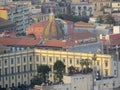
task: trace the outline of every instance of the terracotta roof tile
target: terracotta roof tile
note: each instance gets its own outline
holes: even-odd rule
[[[80,33],[72,33],[72,35],[70,35],[70,38],[73,40],[80,40],[87,39],[93,37],[94,37],[91,33],[87,32],[84,32]]]
[[[59,40],[48,40],[46,41],[42,44],[39,46],[44,46],[57,47],[62,47],[73,46],[77,44],[73,41],[69,41]]]
[[[81,22],[78,22],[74,23],[74,26],[79,27],[93,27],[93,25],[92,24],[80,21]]]
[[[0,38],[0,44],[7,45],[12,45],[25,46],[33,46],[38,44],[39,40],[36,40],[32,38]]]

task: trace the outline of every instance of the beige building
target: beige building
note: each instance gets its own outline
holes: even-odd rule
[[[85,59],[87,58],[92,59],[93,55],[94,54],[86,53],[75,52],[59,51],[48,50],[34,49],[28,49],[30,50],[25,50],[11,53],[3,54],[0,55],[0,76],[1,74],[0,82],[0,86],[2,87],[6,87],[17,86],[21,84],[30,84],[30,81],[37,72],[37,66],[41,64],[45,64],[49,65],[50,68],[53,69],[53,66],[56,61],[59,60],[63,61],[66,66],[66,73],[69,66],[73,66],[80,70],[81,67],[80,64],[79,65],[81,59]],[[96,70],[100,71],[100,74],[106,77],[109,76],[115,76],[116,74],[116,68],[113,68],[114,66],[113,60],[111,56],[109,55],[98,54],[97,56],[96,67],[97,68]],[[53,76],[49,77],[52,78],[52,77]]]

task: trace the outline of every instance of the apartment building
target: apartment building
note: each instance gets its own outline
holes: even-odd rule
[[[94,10],[94,6],[91,4],[87,2],[72,2],[71,5],[71,14],[78,16],[91,16]]]
[[[48,50],[34,49],[29,49],[27,50],[23,50],[16,52],[9,53],[3,54],[0,55],[0,76],[1,74],[0,81],[0,85],[1,87],[5,87],[18,86],[22,84],[30,84],[30,81],[37,72],[37,66],[41,64],[47,64],[53,71],[53,66],[56,61],[59,60],[63,61],[63,62],[66,66],[66,72],[68,72],[68,67],[73,66],[80,70],[81,67],[80,62],[81,59],[85,59],[87,58],[92,59],[93,55],[94,54],[86,53],[75,52],[61,51]],[[98,54],[97,53],[96,70],[100,72],[100,75],[103,75],[104,77],[111,76],[116,76],[117,70],[117,69],[112,67],[114,67],[114,62],[111,56],[110,55]],[[53,79],[53,73],[50,78],[52,81]],[[92,65],[91,67],[93,67]]]
[[[16,31],[17,33],[21,33],[25,32],[26,28],[27,24],[28,26],[30,22],[29,23],[30,18],[28,5],[27,5],[23,3],[24,4],[18,3],[20,4],[16,3],[12,3],[7,5],[1,6],[0,7],[0,17],[11,21],[14,23],[16,23]]]

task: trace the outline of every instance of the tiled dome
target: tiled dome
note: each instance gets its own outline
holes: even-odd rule
[[[60,21],[55,21],[54,16],[54,15],[52,12],[49,16],[49,20],[44,29],[43,34],[43,39],[49,40],[52,39],[62,39],[64,35],[63,30],[59,27],[62,25],[58,22]]]

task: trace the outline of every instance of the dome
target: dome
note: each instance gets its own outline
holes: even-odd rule
[[[43,39],[49,40],[52,39],[63,39],[64,34],[62,29],[60,28],[61,26],[60,22],[54,19],[54,15],[52,12],[49,16],[49,20],[47,24],[44,29],[43,34]]]

